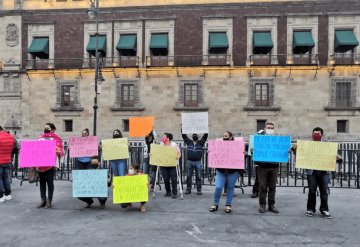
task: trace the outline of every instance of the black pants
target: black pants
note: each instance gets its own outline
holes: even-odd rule
[[[252,191],[254,193],[252,194],[259,193],[259,183],[258,172],[258,168],[259,167],[255,166],[255,180]]]
[[[316,212],[316,195],[317,187],[319,187],[320,193],[320,211],[329,211],[328,204],[328,193],[329,173],[328,175],[326,171],[318,171],[314,170],[312,174],[313,175],[307,175],[308,185],[309,189],[307,205],[307,210],[312,210],[310,211]]]
[[[258,167],[259,189],[259,204],[262,205],[266,205],[266,197],[268,197],[268,205],[273,205],[275,204],[276,184],[277,180],[277,176],[279,168],[278,167],[272,168],[268,168]]]
[[[40,189],[41,199],[46,198],[46,189],[47,191],[46,185],[48,188],[48,199],[52,201],[54,189],[54,181],[55,169],[53,168],[51,169],[43,172],[39,172],[40,180]]]
[[[172,194],[171,193],[171,191],[173,195],[177,195],[177,178],[176,167],[161,167],[161,171],[165,186],[166,193]],[[171,181],[171,188],[170,187],[170,179]],[[172,191],[171,189],[172,188]]]

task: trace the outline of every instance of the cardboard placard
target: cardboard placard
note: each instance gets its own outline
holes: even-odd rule
[[[209,140],[208,145],[208,160],[210,168],[217,168],[240,169],[244,169],[244,155],[245,143],[243,139],[239,140],[232,141],[214,140]]]
[[[281,136],[259,135],[254,135],[254,143],[253,160],[260,162],[288,162],[289,158],[289,150],[291,146],[291,136]]]
[[[73,197],[108,197],[108,192],[107,179],[108,169],[94,169],[90,170],[72,170],[73,188]]]
[[[137,137],[144,137],[150,133],[153,129],[154,125],[154,117],[131,117],[133,118],[129,118],[129,136],[132,137],[136,138]]]
[[[110,139],[102,140],[102,146],[103,156],[104,160],[109,160],[128,159],[129,157],[129,153],[128,138],[116,138],[114,139]]]
[[[113,179],[113,183],[114,187],[113,192],[113,204],[121,203],[144,202],[148,201],[148,175],[133,175],[131,176],[115,176]]]
[[[182,133],[185,134],[192,134],[196,133],[198,134],[209,133],[208,120],[208,112],[198,112],[194,113],[182,113]]]
[[[22,167],[43,167],[56,166],[56,140],[25,140],[21,142],[19,166]]]
[[[151,144],[150,163],[151,165],[167,167],[173,167],[177,165],[177,161],[176,156],[177,158],[177,152],[175,148],[161,145]]]
[[[69,142],[70,156],[71,158],[82,157],[88,157],[97,156],[98,154],[98,138],[95,136],[91,136],[83,137],[75,136],[69,138]]]

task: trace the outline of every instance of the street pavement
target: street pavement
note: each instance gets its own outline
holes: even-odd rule
[[[236,196],[232,202],[233,211],[230,215],[224,212],[225,202],[225,197],[221,198],[219,211],[211,214],[208,210],[212,203],[214,186],[203,186],[203,195],[199,196],[194,193],[184,196],[184,200],[163,197],[163,192],[157,192],[155,198],[150,197],[147,207],[147,212],[139,213],[139,204],[133,204],[133,208],[123,209],[118,205],[113,205],[111,192],[105,209],[100,209],[97,200],[90,209],[84,209],[84,203],[72,197],[72,185],[70,181],[55,181],[55,189],[52,209],[37,209],[36,205],[40,202],[39,187],[25,182],[20,186],[20,180],[12,179],[12,200],[0,203],[0,215],[1,229],[0,246],[24,246],[28,247],[55,246],[137,246],[141,247],[152,246],[190,246],[248,246],[252,247],[283,246],[359,246],[360,240],[360,190],[354,189],[338,189],[332,188],[329,198],[329,205],[332,219],[325,219],[318,212],[312,217],[305,216],[307,194],[303,194],[303,189],[299,187],[286,188],[282,187],[277,188],[276,205],[280,211],[280,215],[269,212],[262,214],[258,213],[258,200],[250,197],[251,187],[244,187],[245,193],[241,194],[240,189],[236,189]]]

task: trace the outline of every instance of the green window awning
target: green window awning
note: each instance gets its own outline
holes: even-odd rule
[[[271,32],[254,32],[253,37],[253,47],[256,48],[261,48],[265,47],[269,48],[273,48],[273,43],[272,39]]]
[[[155,34],[151,34],[150,47],[150,49],[168,49],[168,34],[166,33],[153,33]]]
[[[294,54],[304,54],[310,51],[315,45],[315,43],[311,33],[311,31],[294,31],[293,34],[293,42]]]
[[[137,47],[137,35],[135,34],[121,34],[118,42],[116,48],[118,50],[132,50],[136,51]]]
[[[229,46],[228,40],[226,32],[210,32],[209,35],[209,51],[210,49],[223,48],[228,48]]]
[[[98,38],[98,51],[102,53],[103,57],[106,53],[106,35],[99,35]],[[91,36],[87,46],[86,49],[91,55],[95,56],[96,46],[96,36]]]
[[[47,37],[34,37],[30,46],[28,49],[28,52],[36,56],[41,58],[49,55],[49,38]]]
[[[358,46],[359,44],[359,42],[356,37],[353,30],[336,30],[335,33],[335,50],[337,50],[341,52],[345,52],[354,48]]]

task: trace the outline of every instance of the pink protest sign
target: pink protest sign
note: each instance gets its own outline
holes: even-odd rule
[[[244,140],[227,141],[217,140],[209,140],[208,145],[208,159],[210,168],[217,168],[240,169],[244,169],[244,154],[245,144]]]
[[[56,140],[29,140],[27,141],[22,141],[21,144],[20,155],[20,159],[19,163],[20,167],[37,167],[56,166]]]
[[[70,155],[71,158],[80,157],[90,157],[98,155],[98,140],[96,136],[81,137],[77,136],[75,137],[70,137],[69,141]]]

